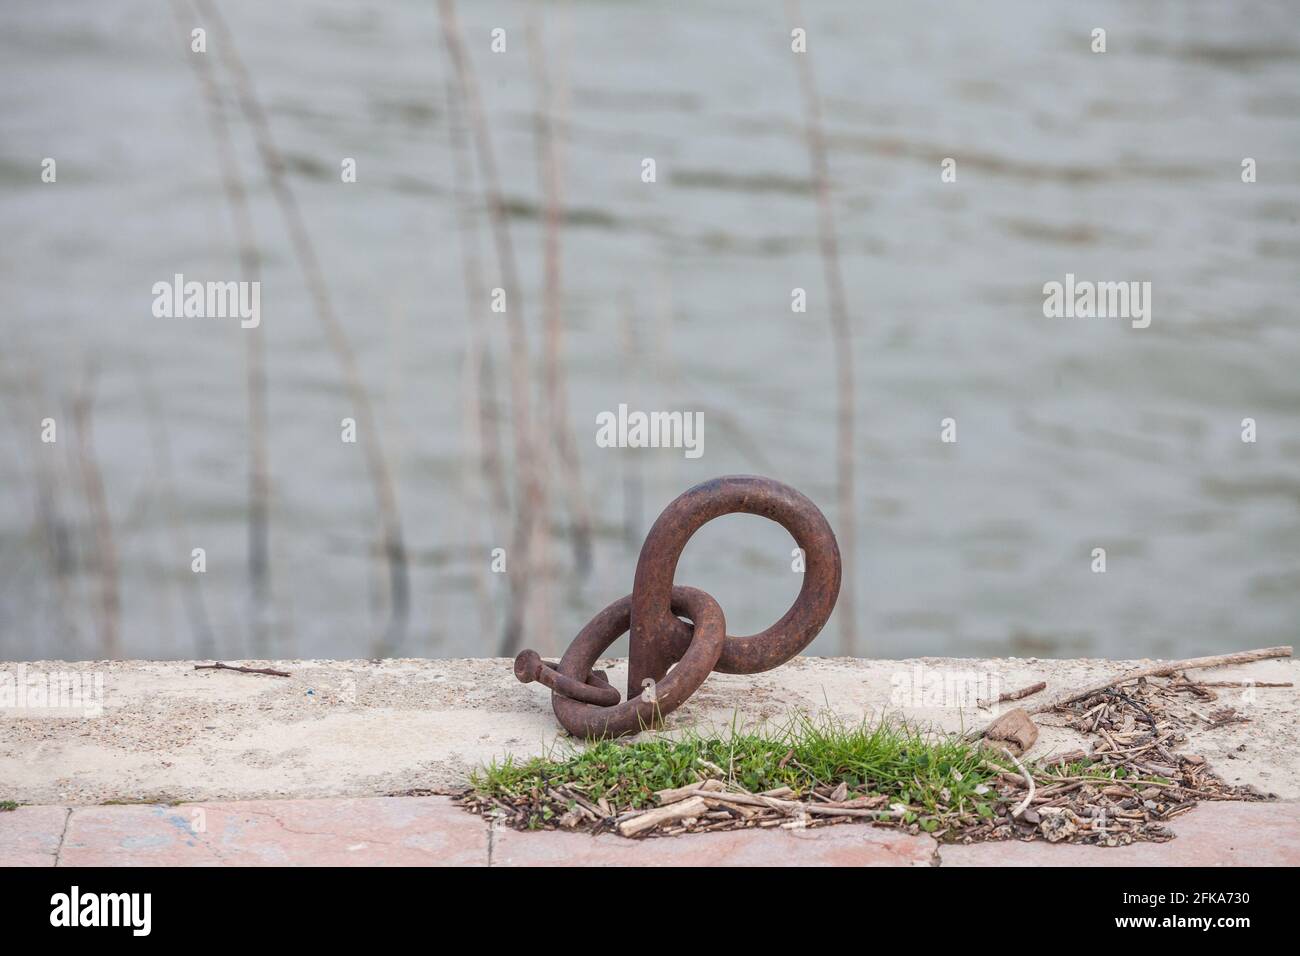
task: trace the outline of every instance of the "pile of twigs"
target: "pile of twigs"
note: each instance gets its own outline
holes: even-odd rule
[[[1179,675],[1167,681],[1144,678],[1122,683],[1049,712],[1065,716],[1065,725],[1096,738],[1089,753],[1077,751],[1042,761],[1026,772],[1035,780],[1034,793],[1021,813],[1014,815],[1005,808],[1030,790],[1024,774],[1005,772],[999,775],[1000,808],[995,818],[952,833],[951,838],[965,842],[993,839],[1035,839],[1116,846],[1138,841],[1166,841],[1173,835],[1164,824],[1204,800],[1266,800],[1255,788],[1226,785],[1199,755],[1175,753],[1173,748],[1186,740],[1186,731],[1199,724],[1212,728],[1248,720],[1230,706],[1208,709],[1191,705],[1218,697],[1211,689]]]
[[[688,832],[777,827],[803,829],[862,819],[879,822],[900,821],[910,813],[923,811],[898,804],[886,807],[886,796],[872,796],[847,799],[847,786],[818,786],[797,801],[789,787],[754,794],[733,781],[725,782],[719,769],[703,769],[697,783],[655,793],[655,807],[616,812],[604,797],[592,802],[573,785],[534,790],[509,802],[502,799],[471,792],[462,796],[461,803],[472,811],[520,829],[578,829],[596,833],[611,831],[630,837],[648,835],[670,836]]]

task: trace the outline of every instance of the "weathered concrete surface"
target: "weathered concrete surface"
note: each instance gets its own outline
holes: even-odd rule
[[[1300,803],[1205,803],[1171,822],[1178,838],[1168,843],[1109,848],[1012,841],[964,846],[939,845],[929,836],[855,823],[811,830],[758,829],[638,840],[562,832],[519,832],[489,823],[455,806],[449,798],[434,796],[199,803],[171,806],[24,807],[0,814],[0,866],[438,865],[443,866],[993,866],[1300,865]]]
[[[538,754],[563,737],[550,710],[548,692],[539,685],[520,685],[504,659],[258,662],[292,672],[291,678],[194,669],[191,662],[28,663],[27,675],[60,672],[103,676],[103,713],[92,717],[0,707],[0,799],[31,805],[88,805],[111,801],[197,801],[378,796],[415,790],[447,792],[463,785],[470,769],[495,757]],[[712,674],[689,703],[669,717],[667,729],[727,727],[737,715],[742,723],[782,719],[793,711],[832,712],[851,720],[891,715],[950,730],[986,722],[990,714],[925,699],[924,684],[936,676],[997,677],[1003,691],[1046,680],[1049,694],[1081,686],[1148,662],[931,659],[904,661],[799,658],[774,671],[750,676]],[[1228,782],[1252,784],[1288,799],[1300,798],[1300,737],[1297,688],[1256,688],[1253,703],[1243,702],[1241,690],[1221,689],[1222,703],[1237,706],[1252,722],[1193,732],[1185,751],[1201,753]],[[1288,659],[1206,671],[1208,679],[1295,681],[1300,666]],[[1031,757],[1083,746],[1083,738],[1064,728],[1044,726]],[[605,663],[615,687],[625,681],[625,660]],[[0,664],[0,676],[20,666]]]

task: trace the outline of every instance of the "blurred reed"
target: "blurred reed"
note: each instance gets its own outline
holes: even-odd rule
[[[806,54],[795,54],[805,115],[804,133],[814,180],[818,211],[819,244],[830,308],[830,325],[835,356],[837,404],[837,534],[846,565],[836,609],[840,627],[840,655],[855,656],[858,652],[856,637],[854,556],[856,552],[856,513],[854,497],[854,440],[855,390],[850,321],[838,250],[839,245],[830,193],[829,169],[820,98],[809,58]],[[799,0],[786,0],[786,14],[789,28],[806,26]]]
[[[261,325],[242,331],[246,345],[246,386],[248,398],[249,486],[248,540],[249,631],[253,656],[265,659],[274,655],[269,637],[270,627],[271,583],[269,499],[270,495],[267,382],[263,334]],[[251,283],[261,281],[261,264],[247,191],[222,105],[220,91],[206,55],[187,55],[202,92],[208,122],[220,165],[223,190],[232,218],[242,280]],[[184,0],[172,0],[171,5],[180,36],[189,36]]]
[[[563,193],[562,159],[553,114],[562,123],[567,111],[567,83],[557,83],[558,95],[554,97],[548,70],[538,2],[530,7],[526,30],[535,96],[535,137],[539,178],[543,201],[544,244],[543,337],[543,408],[547,419],[545,432],[553,437],[552,449],[567,496],[575,569],[580,580],[590,572],[592,558],[591,515],[583,488],[574,432],[570,421],[564,363],[562,307],[562,215]]]
[[[466,301],[467,345],[462,386],[466,453],[462,466],[463,520],[466,526],[465,539],[474,557],[472,572],[482,634],[496,634],[497,622],[488,566],[479,547],[479,526],[485,522],[490,542],[503,541],[508,520],[509,501],[501,452],[490,325],[487,321],[488,301],[479,254],[480,242],[473,195],[474,178],[461,94],[455,76],[446,81],[449,136],[454,167],[456,213]],[[479,482],[473,481],[476,464]]]
[[[98,631],[102,658],[108,660],[120,659],[122,649],[119,629],[120,607],[118,559],[111,518],[92,430],[93,395],[96,372],[93,363],[88,363],[82,385],[73,398],[71,415],[77,436],[77,455],[84,493],[93,529],[95,565],[99,580],[99,616]]]
[[[482,188],[491,226],[502,288],[506,296],[505,323],[507,339],[516,484],[514,533],[509,554],[511,598],[499,647],[499,654],[512,657],[522,646],[538,531],[545,533],[545,489],[537,464],[530,418],[531,390],[530,360],[518,272],[492,144],[473,67],[466,50],[454,0],[439,0],[439,10],[445,44],[451,60],[474,139]]]
[[[385,454],[371,401],[362,380],[356,354],[335,311],[320,261],[285,171],[287,167],[275,142],[266,112],[256,94],[252,78],[238,54],[232,36],[216,4],[208,0],[195,0],[199,10],[217,37],[222,62],[234,84],[242,112],[251,129],[275,202],[289,232],[294,255],[312,298],[314,309],[338,361],[354,412],[380,519],[381,547],[389,572],[389,623],[382,636],[375,640],[371,653],[376,657],[394,655],[404,646],[409,616],[408,563],[394,481]]]

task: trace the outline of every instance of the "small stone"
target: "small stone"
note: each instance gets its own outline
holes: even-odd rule
[[[991,740],[1014,742],[1019,748],[1021,753],[1028,751],[1038,739],[1038,729],[1023,708],[1015,708],[998,717],[990,726],[985,736]]]
[[[1021,815],[1021,819],[1031,824],[1036,825],[1040,824],[1041,818],[1038,812],[1031,808],[1027,808]]]
[[[1048,841],[1053,843],[1066,840],[1078,833],[1077,817],[1070,811],[1066,811],[1049,816],[1040,823],[1040,830]]]
[[[581,812],[576,809],[567,812],[560,818],[559,825],[564,828],[569,829],[577,827],[583,821],[583,816]]]
[[[1195,766],[1199,766],[1205,763],[1205,757],[1198,755],[1182,755],[1183,762]]]

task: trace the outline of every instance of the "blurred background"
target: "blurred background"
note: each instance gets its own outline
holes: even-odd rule
[[[530,645],[555,654],[597,610],[629,591],[640,541],[662,506],[695,482],[735,471],[770,475],[813,497],[841,535],[852,608],[843,601],[810,654],[1176,657],[1294,641],[1300,605],[1300,24],[1288,0],[1062,4],[1006,2],[819,3],[479,2],[296,0],[67,0],[0,6],[0,659],[482,656]],[[784,612],[799,587],[785,530],[755,517],[730,516],[707,525],[688,545],[676,577],[717,597],[733,634],[757,631]],[[1152,282],[1153,321],[1044,318],[1042,285],[1070,272],[1088,280]],[[198,281],[260,280],[262,321],[154,318],[152,285],[179,273]],[[705,450],[597,448],[595,415],[618,408],[703,412]],[[854,378],[852,446],[838,444],[839,386],[847,356]],[[844,289],[839,331],[825,243],[830,226]],[[843,454],[852,464],[850,521],[836,479]],[[791,27],[807,29],[808,55],[790,53]],[[511,292],[505,316],[488,307],[493,287]],[[207,54],[190,53],[193,28],[206,29]],[[341,419],[358,421],[357,443],[340,441]],[[1256,159],[1258,182],[1242,183],[1242,158]],[[1257,420],[1258,442],[1240,441],[1244,417]],[[940,182],[943,158],[956,159],[957,182]],[[956,419],[957,443],[938,440],[946,417]],[[43,158],[57,160],[57,182],[41,182]],[[791,312],[794,287],[807,290],[807,312]],[[42,419],[57,421],[57,442],[41,442]],[[1107,573],[1092,573],[1095,547],[1107,549]],[[1090,51],[1096,27],[1107,30],[1107,53]],[[643,158],[656,159],[656,183],[641,181]]]

